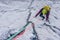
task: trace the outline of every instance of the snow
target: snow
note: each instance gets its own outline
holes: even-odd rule
[[[7,40],[8,37],[10,37],[10,34],[13,34],[17,32],[22,28],[23,28],[23,26],[27,23],[27,19],[30,12],[31,14],[29,21],[31,21],[35,24],[34,28],[35,26],[35,31],[37,32],[38,38],[40,40],[60,40],[60,22],[59,24],[60,20],[60,16],[59,12],[60,14],[60,9],[59,4],[60,6],[60,0],[59,2],[57,1],[52,2],[54,1],[49,1],[45,0],[47,1],[41,0],[33,0],[32,4],[31,3],[32,0],[4,0],[6,1],[0,0],[0,40]],[[50,24],[44,20],[40,20],[42,19],[38,16],[37,18],[34,18],[34,17],[39,10],[46,5],[49,5],[51,8],[50,14],[49,18]],[[15,40],[33,40],[34,37],[35,39],[36,35],[32,33],[34,32],[32,25],[30,23],[26,28],[25,32],[22,34],[24,35],[22,35]],[[49,25],[51,26],[42,25],[45,23],[48,25]]]

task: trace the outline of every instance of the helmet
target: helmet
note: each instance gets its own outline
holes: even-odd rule
[[[50,6],[44,6],[44,10],[45,9],[49,11],[51,9]]]

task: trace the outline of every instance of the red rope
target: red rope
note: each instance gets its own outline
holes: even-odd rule
[[[29,30],[31,26],[29,27],[18,35],[14,38],[13,39],[13,40],[17,40],[17,38],[21,37],[24,33],[25,31]],[[32,23],[32,27],[34,27],[34,23]]]
[[[17,38],[21,37],[24,33],[25,31],[25,30],[22,32],[14,38],[11,40],[17,40]]]
[[[22,32],[14,38],[13,39],[13,40],[17,40],[17,38],[21,37],[25,32],[25,31],[29,30],[31,26],[29,27]]]

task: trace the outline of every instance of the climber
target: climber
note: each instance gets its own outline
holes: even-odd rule
[[[43,21],[46,17],[46,21],[50,21],[47,19],[49,19],[50,9],[52,9],[48,6],[44,6],[35,16],[36,18],[38,15],[43,18],[42,19]]]

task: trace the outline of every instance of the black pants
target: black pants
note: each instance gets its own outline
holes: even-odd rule
[[[39,16],[43,18],[42,20],[46,19],[45,18],[43,15],[43,13],[39,13],[41,14]]]

